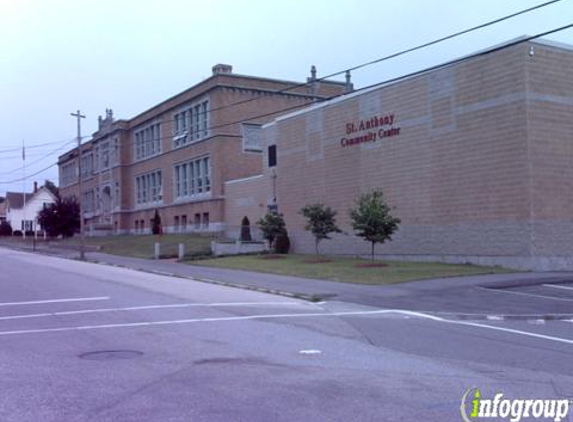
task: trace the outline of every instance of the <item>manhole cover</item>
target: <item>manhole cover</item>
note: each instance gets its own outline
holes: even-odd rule
[[[127,350],[108,350],[106,351],[97,351],[84,353],[79,356],[80,358],[90,360],[115,360],[130,359],[138,357],[142,355],[143,353],[139,351]]]

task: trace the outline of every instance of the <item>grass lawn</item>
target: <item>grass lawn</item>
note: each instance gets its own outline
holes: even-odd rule
[[[250,255],[246,256],[227,257],[190,262],[188,264],[214,267],[272,273],[277,274],[363,284],[389,284],[424,279],[482,274],[507,273],[513,271],[498,267],[486,267],[463,264],[425,263],[411,262],[387,261],[375,261],[373,267],[370,260],[332,257],[319,257],[308,255],[269,255]]]
[[[162,257],[177,257],[178,253],[178,244],[182,242],[185,246],[185,252],[186,256],[198,254],[205,254],[210,252],[210,247],[211,237],[191,234],[165,234],[160,237],[153,235],[121,235],[97,237],[86,237],[86,244],[92,246],[98,246],[103,253],[141,258],[153,258],[154,250],[154,244],[157,242],[161,243],[161,248],[160,253]],[[79,238],[65,239],[65,242],[79,245]]]
[[[153,258],[155,242],[161,242],[161,247],[160,253],[162,257],[177,257],[178,253],[178,243],[184,243],[186,256],[210,254],[210,242],[213,237],[194,234],[165,234],[160,237],[153,235],[120,235],[96,237],[85,237],[85,242],[88,247],[98,247],[100,252],[118,255],[141,258]],[[79,247],[80,240],[77,235],[71,238],[60,240],[49,240],[48,245],[57,247],[58,245]],[[24,243],[23,238],[7,237],[0,239],[4,242],[17,243]],[[28,237],[25,242],[27,244],[32,244],[32,239]],[[40,238],[37,245],[43,245],[44,241]]]

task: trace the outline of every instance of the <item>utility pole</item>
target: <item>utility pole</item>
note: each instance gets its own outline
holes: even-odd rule
[[[80,260],[85,260],[85,250],[84,227],[84,220],[82,202],[82,181],[81,164],[82,158],[81,139],[81,119],[86,117],[82,115],[78,109],[76,113],[70,113],[70,115],[77,118],[77,134],[78,156],[78,178],[79,196],[78,200],[79,204],[80,220]]]

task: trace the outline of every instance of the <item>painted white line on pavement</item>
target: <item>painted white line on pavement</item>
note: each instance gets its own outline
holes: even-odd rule
[[[14,302],[0,303],[0,306],[10,306],[31,305],[40,304],[59,303],[72,302],[93,301],[97,301],[108,300],[111,298],[107,297],[101,297],[79,298],[56,299],[46,300],[31,301],[19,302]]]
[[[31,314],[0,316],[0,321],[5,320],[10,320],[34,318],[47,317],[63,316],[98,313],[121,312],[148,310],[185,308],[198,307],[227,307],[270,306],[310,306],[314,305],[313,303],[301,302],[233,302],[223,303],[184,303],[161,305],[148,305],[117,308],[106,308],[66,311],[51,312]]]
[[[541,298],[546,299],[564,301],[573,301],[573,299],[562,298],[558,297],[540,295],[529,293],[512,291],[504,289],[496,289],[481,287],[481,286],[477,288],[479,288],[487,291],[494,292],[498,292],[511,294],[524,296]]]
[[[560,289],[568,290],[572,290],[573,292],[573,287],[567,286],[555,285],[547,284],[543,284],[544,287],[550,287]]]
[[[334,317],[339,316],[343,317],[362,316],[372,316],[388,314],[398,314],[408,316],[413,316],[437,322],[486,329],[551,341],[573,345],[573,340],[513,329],[466,321],[450,320],[431,315],[413,311],[389,309],[385,310],[364,311],[348,312],[316,313],[288,314],[278,314],[256,315],[224,317],[200,318],[176,320],[154,321],[149,321],[129,323],[124,323],[53,328],[0,331],[0,336],[58,332],[63,332],[118,328],[140,327],[183,324],[206,322],[223,322],[257,320],[299,318],[322,317]]]

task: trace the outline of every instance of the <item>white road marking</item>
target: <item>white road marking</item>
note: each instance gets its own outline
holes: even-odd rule
[[[119,312],[124,312],[146,310],[182,308],[199,307],[220,307],[251,306],[310,306],[315,304],[303,302],[229,302],[227,303],[223,302],[221,303],[184,303],[161,305],[148,305],[117,308],[104,308],[68,311],[48,312],[44,313],[28,314],[0,316],[0,320],[10,320],[34,318],[47,317],[63,316],[98,313]]]
[[[573,340],[569,339],[535,333],[514,329],[495,326],[479,323],[457,320],[450,320],[428,314],[413,311],[389,309],[385,310],[364,311],[348,312],[316,313],[288,314],[276,314],[223,317],[200,318],[176,320],[154,321],[149,321],[129,323],[124,323],[53,328],[4,331],[0,331],[0,336],[16,335],[40,333],[63,332],[104,329],[138,327],[184,324],[207,322],[223,322],[257,320],[299,318],[324,317],[333,317],[340,316],[344,317],[392,314],[398,314],[408,316],[413,316],[437,322],[486,329],[540,339],[573,345]]]
[[[111,298],[107,297],[101,297],[79,298],[53,299],[49,300],[28,301],[22,302],[14,302],[0,303],[0,306],[10,306],[31,305],[40,304],[59,303],[72,302],[93,301],[97,301],[108,300]]]
[[[573,292],[573,287],[567,286],[555,285],[547,284],[543,284],[544,287],[550,287],[560,289],[568,290],[572,290]]]
[[[322,351],[314,349],[310,349],[308,350],[300,350],[299,353],[302,354],[312,355],[315,354],[322,354]]]
[[[540,295],[529,293],[512,291],[504,289],[496,289],[481,287],[477,287],[479,288],[487,291],[494,292],[498,292],[511,294],[524,296],[541,298],[553,300],[566,301],[573,301],[573,299],[562,298],[558,297]]]

